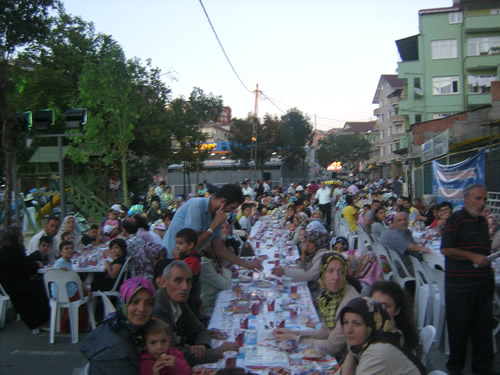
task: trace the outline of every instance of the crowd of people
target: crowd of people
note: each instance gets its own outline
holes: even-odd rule
[[[393,281],[382,281],[383,270],[373,252],[350,248],[348,239],[332,231],[336,212],[344,218],[352,231],[363,230],[375,241],[398,252],[410,267],[409,257],[431,251],[427,247],[417,244],[407,229],[413,226],[430,226],[443,235],[443,252],[446,256],[447,304],[465,310],[464,293],[473,294],[477,287],[483,287],[482,303],[492,296],[492,291],[484,287],[490,280],[486,255],[500,243],[497,219],[485,212],[484,188],[475,185],[465,194],[464,216],[473,208],[472,216],[479,226],[472,232],[456,230],[461,225],[473,225],[456,217],[449,202],[419,201],[402,196],[402,180],[395,179],[386,181],[313,181],[305,186],[293,183],[287,188],[273,186],[272,181],[259,180],[252,187],[249,181],[217,187],[206,182],[198,186],[196,193],[176,199],[165,182],[150,188],[145,199],[128,208],[118,204],[112,205],[100,224],[92,224],[87,233],[80,233],[73,216],[48,218],[43,230],[32,237],[26,249],[21,230],[13,226],[5,229],[0,250],[0,280],[24,322],[31,328],[47,329],[49,313],[47,296],[38,270],[52,262],[55,268],[71,269],[71,258],[77,248],[107,244],[105,272],[96,275],[91,283],[82,282],[85,294],[112,289],[128,258],[128,279],[122,283],[116,312],[107,317],[81,342],[80,349],[89,362],[89,374],[188,374],[195,365],[218,361],[225,351],[239,350],[235,342],[225,342],[215,349],[211,345],[211,334],[207,327],[218,293],[229,288],[240,267],[252,270],[262,270],[262,260],[242,257],[253,254],[250,238],[251,227],[263,216],[272,215],[288,231],[287,240],[297,246],[299,257],[295,266],[275,267],[272,274],[307,282],[322,324],[306,330],[275,329],[273,333],[278,341],[292,340],[311,346],[320,353],[333,355],[342,365],[341,374],[401,373],[422,375],[426,369],[420,361],[422,349],[414,319],[411,294]],[[470,332],[449,331],[456,343],[451,349],[449,368],[459,374],[464,364],[459,359]],[[468,258],[462,254],[472,239],[467,233],[482,233],[483,247]],[[490,349],[480,345],[481,363],[473,360],[473,369],[488,370]],[[449,314],[448,324],[456,325],[465,323]],[[466,281],[477,275],[475,281],[465,282],[458,272],[467,272]],[[467,323],[475,322],[473,314],[468,312]],[[464,260],[479,268],[464,267]],[[481,319],[489,319],[482,308]]]

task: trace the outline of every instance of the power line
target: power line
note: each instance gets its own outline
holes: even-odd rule
[[[253,93],[243,82],[236,71],[229,58],[217,34],[208,14],[206,10],[202,1],[203,0],[199,0],[207,19],[218,42],[226,59],[237,78],[247,91],[253,94]]]

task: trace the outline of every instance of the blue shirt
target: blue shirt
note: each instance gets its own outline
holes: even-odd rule
[[[63,258],[61,256],[55,263],[53,267],[53,269],[58,269],[65,268],[69,270],[73,270],[72,265],[72,263],[67,261]],[[71,282],[66,284],[67,293],[69,298],[71,298],[77,293],[78,289],[75,283]],[[51,296],[56,298],[57,294],[57,288],[55,284],[51,284]]]
[[[161,243],[167,250],[167,257],[172,259],[172,251],[175,247],[175,237],[177,232],[185,228],[190,228],[198,232],[202,233],[207,230],[215,217],[210,214],[209,209],[210,197],[206,198],[191,198],[176,212],[172,221]],[[202,249],[214,236],[221,237],[221,226],[219,225],[202,247],[198,249]]]

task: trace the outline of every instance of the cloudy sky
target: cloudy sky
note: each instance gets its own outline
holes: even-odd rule
[[[367,121],[373,119],[373,97],[381,74],[394,74],[397,68],[398,56],[395,40],[418,34],[418,9],[452,6],[452,0],[428,0],[410,1],[388,0],[350,0],[203,0],[203,4],[222,45],[234,69],[229,64],[213,32],[199,0],[63,0],[67,11],[95,24],[96,31],[112,35],[122,47],[129,58],[136,56],[143,60],[149,58],[166,73],[163,77],[175,97],[188,95],[194,87],[200,87],[206,92],[222,96],[224,103],[232,108],[234,117],[242,118],[254,110],[256,83],[262,92],[258,102],[259,117],[267,113],[280,116],[290,108],[295,107],[310,116],[312,123],[323,130],[342,126],[345,121]]]

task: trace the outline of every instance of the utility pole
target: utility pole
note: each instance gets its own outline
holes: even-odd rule
[[[257,180],[257,133],[258,111],[258,97],[259,91],[258,84],[256,84],[255,97],[254,114],[252,130],[252,136],[251,153],[252,153],[251,157],[254,161],[254,181],[256,184]]]

